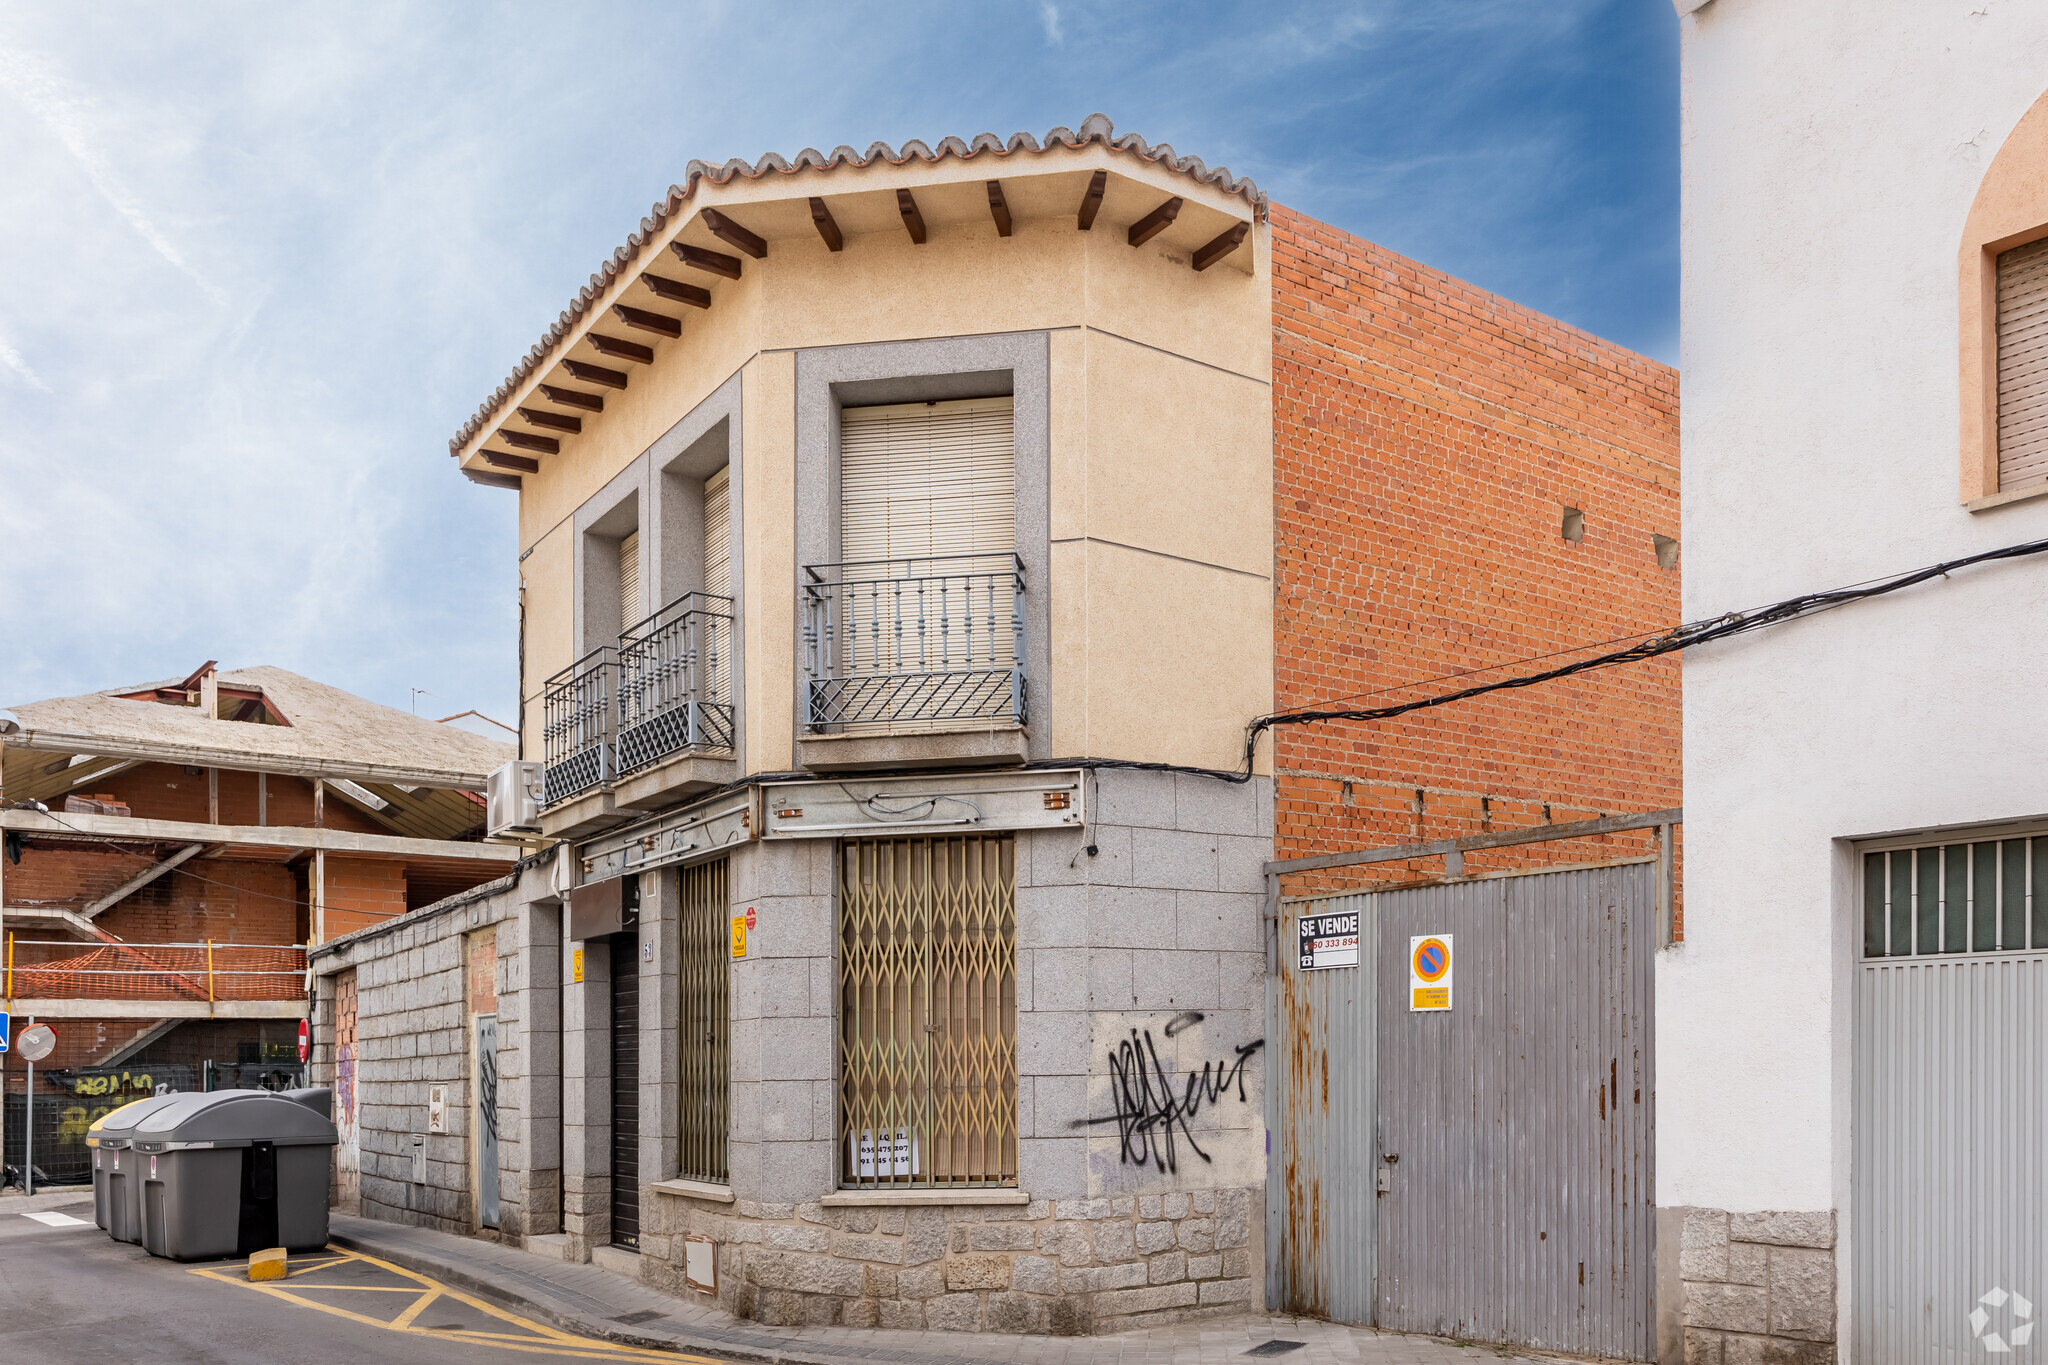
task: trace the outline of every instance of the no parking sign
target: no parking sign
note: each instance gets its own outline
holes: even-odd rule
[[[1445,933],[1410,937],[1411,1012],[1446,1012],[1452,1010],[1453,962],[1453,934]]]

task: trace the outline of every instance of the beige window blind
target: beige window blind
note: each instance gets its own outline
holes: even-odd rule
[[[2048,238],[2000,254],[1997,265],[1998,435],[1999,488],[2003,491],[2048,479]]]
[[[850,562],[1005,552],[1013,550],[1015,489],[1012,398],[995,398],[846,409],[843,413],[841,451],[842,561]]]
[[[704,556],[703,591],[710,595],[727,598],[732,597],[732,580],[729,490],[729,468],[722,468],[706,480],[704,487]]]
[[[637,530],[620,540],[619,548],[621,631],[622,635],[646,615],[641,609],[640,584],[639,539]]]

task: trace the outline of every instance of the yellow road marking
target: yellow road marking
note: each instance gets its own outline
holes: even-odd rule
[[[296,1290],[329,1290],[355,1292],[378,1292],[417,1295],[420,1291],[413,1287],[352,1285],[312,1284],[297,1284]]]
[[[393,1330],[405,1330],[411,1328],[422,1311],[441,1296],[438,1290],[429,1290],[418,1297],[393,1320],[390,1325]]]
[[[294,1304],[377,1328],[442,1339],[455,1338],[508,1351],[596,1360],[656,1360],[694,1365],[725,1365],[713,1358],[689,1353],[642,1348],[579,1335],[519,1316],[494,1304],[377,1257],[330,1246],[331,1258],[303,1268],[305,1272],[356,1261],[411,1282],[416,1287],[293,1283],[289,1290],[276,1283],[253,1283],[238,1275],[203,1267],[191,1268],[188,1273],[261,1292]],[[385,1320],[299,1295],[301,1290],[341,1290],[411,1294],[417,1297],[396,1318]],[[521,1330],[519,1334],[460,1328],[422,1328],[416,1320],[429,1305],[444,1298],[467,1306]]]

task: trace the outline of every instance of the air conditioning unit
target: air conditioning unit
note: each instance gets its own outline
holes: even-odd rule
[[[535,761],[511,761],[489,774],[487,797],[487,835],[492,838],[539,834],[539,801],[542,781],[541,764]]]

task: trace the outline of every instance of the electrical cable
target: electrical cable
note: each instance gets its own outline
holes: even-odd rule
[[[1374,722],[1502,691],[1531,687],[1589,671],[1652,659],[1901,590],[1974,565],[2028,557],[2048,552],[2048,540],[2035,540],[1967,556],[1833,590],[1799,595],[1747,612],[1735,612],[1680,626],[1663,634],[1641,639],[1625,648],[1550,669],[1389,706],[1357,709],[1315,708],[1262,716],[1247,725],[1243,770],[1225,778],[1237,784],[1250,780],[1258,735],[1280,726],[1331,721]]]

